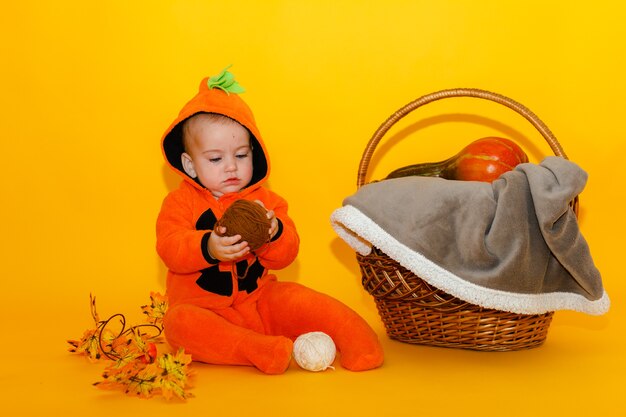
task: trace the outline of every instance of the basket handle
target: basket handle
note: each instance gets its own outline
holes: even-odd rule
[[[568,159],[563,149],[557,139],[546,125],[531,111],[523,105],[509,98],[499,94],[479,89],[460,88],[456,89],[443,90],[425,95],[409,103],[390,116],[376,131],[368,143],[365,149],[360,162],[357,179],[357,188],[360,188],[365,183],[365,179],[373,153],[378,144],[382,138],[393,125],[411,112],[429,103],[446,98],[457,97],[473,97],[493,101],[503,105],[517,112],[529,121],[541,134],[550,146],[555,155]]]

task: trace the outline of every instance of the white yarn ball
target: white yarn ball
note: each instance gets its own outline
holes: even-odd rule
[[[294,342],[293,353],[295,359],[299,366],[306,370],[317,372],[325,370],[328,368],[335,369],[331,366],[335,358],[336,352],[335,345],[331,337],[322,332],[311,332],[300,335]]]

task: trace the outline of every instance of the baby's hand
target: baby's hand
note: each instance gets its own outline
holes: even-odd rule
[[[270,239],[274,238],[277,232],[278,228],[278,222],[275,216],[275,214],[273,210],[267,210],[266,208],[267,212],[267,217],[270,221],[270,227],[269,231]],[[255,202],[265,208],[263,202],[259,200],[255,200]]]
[[[244,241],[240,242],[241,237],[240,235],[228,236],[220,236],[216,233],[211,233],[208,243],[208,250],[210,255],[214,258],[220,261],[235,261],[247,255],[250,251],[248,243]],[[222,235],[226,232],[226,228],[220,226],[219,231]]]

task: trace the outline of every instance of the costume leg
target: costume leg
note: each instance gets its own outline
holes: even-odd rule
[[[300,335],[308,332],[319,331],[326,333],[333,339],[340,354],[340,363],[344,368],[355,371],[367,370],[380,366],[383,361],[383,351],[376,334],[363,318],[343,303],[329,296],[296,283],[286,282],[273,282],[266,285],[263,292],[258,301],[258,310],[266,325],[266,329],[270,334],[281,335],[294,339]]]
[[[293,346],[293,342],[286,337],[265,335],[234,324],[212,311],[195,306],[182,304],[169,308],[164,318],[165,335],[169,344],[176,349],[183,347],[187,353],[192,355],[193,360],[214,364],[239,365],[251,365],[268,374],[279,374],[285,372],[289,365]]]

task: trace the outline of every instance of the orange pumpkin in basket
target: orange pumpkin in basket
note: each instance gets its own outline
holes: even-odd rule
[[[389,174],[387,178],[395,178],[414,175],[440,177],[455,180],[492,182],[505,172],[512,170],[518,164],[528,162],[528,158],[524,151],[514,142],[508,139],[497,137],[485,137],[472,142],[451,158],[439,162],[415,164],[395,170]]]

